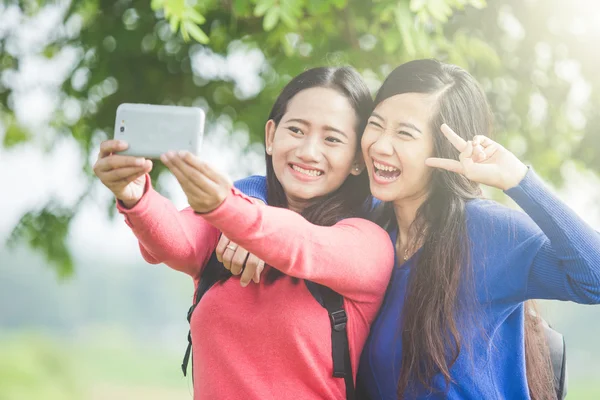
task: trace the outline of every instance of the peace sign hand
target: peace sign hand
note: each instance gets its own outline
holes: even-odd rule
[[[458,161],[444,158],[428,158],[425,164],[431,167],[438,168],[461,174],[473,181],[491,186],[503,190],[509,189],[518,185],[527,173],[527,166],[520,161],[515,155],[499,144],[484,136],[479,135],[474,137],[472,141],[466,141],[455,133],[448,125],[443,124],[440,129],[444,135],[460,153]]]

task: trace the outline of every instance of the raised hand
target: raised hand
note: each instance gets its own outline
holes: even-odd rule
[[[195,211],[199,213],[207,213],[216,209],[226,198],[231,192],[232,184],[230,180],[213,169],[207,163],[200,161],[197,157],[186,151],[182,151],[178,153],[170,152],[162,155],[161,159],[177,179],[187,197],[190,207]]]
[[[144,193],[144,189],[146,181],[145,175],[151,171],[152,167],[152,161],[139,157],[119,155],[113,154],[117,152],[125,150],[129,147],[126,142],[115,140],[108,140],[101,143],[98,159],[93,168],[94,172],[105,186],[112,191],[116,198],[122,201],[126,207],[131,208],[140,200]]]
[[[520,161],[515,155],[499,144],[488,138],[480,135],[476,136],[471,141],[466,141],[458,135],[447,125],[443,124],[440,129],[444,135],[460,153],[459,160],[440,158],[428,158],[425,164],[431,167],[438,168],[461,174],[473,181],[484,184],[504,190],[517,186],[525,176],[527,172],[527,166]]]

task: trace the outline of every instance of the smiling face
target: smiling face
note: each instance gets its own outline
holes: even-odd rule
[[[369,119],[363,136],[361,145],[370,180],[370,188],[374,197],[387,202],[399,202],[406,200],[426,198],[428,191],[432,170],[425,165],[425,160],[433,156],[434,148],[433,134],[430,127],[431,116],[436,107],[436,97],[430,94],[410,93],[405,93],[390,97],[378,104]]]
[[[319,87],[302,90],[287,103],[286,111],[278,125],[271,119],[266,126],[266,143],[267,151],[272,157],[273,169],[286,194],[289,207],[297,211],[303,209],[310,200],[330,194],[339,188],[350,174],[358,175],[360,171],[361,157],[357,154],[358,140],[355,128],[357,124],[357,115],[347,98],[334,89]]]

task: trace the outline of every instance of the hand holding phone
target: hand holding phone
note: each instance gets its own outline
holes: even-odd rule
[[[152,161],[142,158],[133,156],[129,156],[114,154],[120,151],[124,151],[128,149],[128,144],[124,142],[116,140],[108,140],[101,143],[98,159],[93,168],[94,172],[99,178],[105,186],[111,190],[117,199],[121,201],[128,209],[137,204],[143,195],[146,182],[146,174],[150,172],[152,168]]]

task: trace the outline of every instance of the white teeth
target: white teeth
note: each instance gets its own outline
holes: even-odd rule
[[[398,170],[397,168],[381,164],[375,161],[373,163],[375,167],[379,170],[391,172],[399,171]]]
[[[378,173],[376,173],[379,178],[380,179],[389,181],[393,181],[399,178],[400,175],[396,176],[392,176],[390,177],[384,176]]]
[[[314,170],[310,170],[304,169],[296,165],[291,165],[292,168],[296,171],[306,175],[315,177],[318,176],[322,175],[323,173],[322,171]]]

